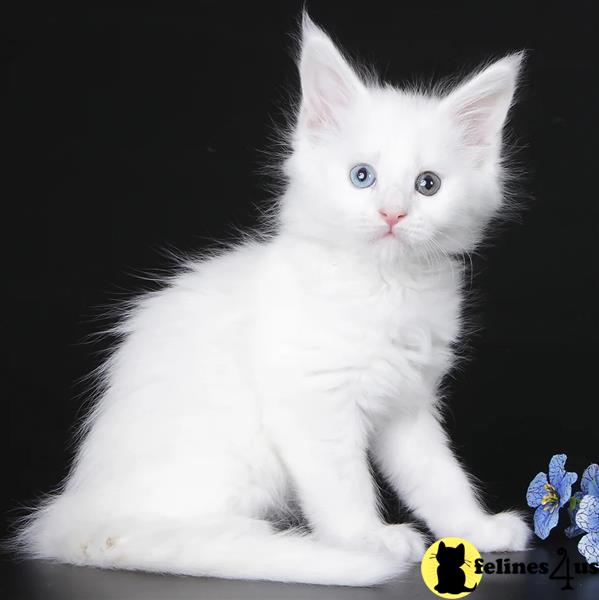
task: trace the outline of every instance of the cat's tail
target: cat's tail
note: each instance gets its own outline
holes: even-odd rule
[[[51,505],[36,513],[14,538],[13,549],[25,556],[96,567],[235,579],[264,580],[332,585],[369,586],[382,583],[399,574],[404,568],[389,554],[331,546],[320,543],[311,536],[295,532],[276,532],[267,521],[246,518],[221,516],[200,521],[182,522],[158,518],[151,520],[106,518],[102,519],[81,518],[69,512],[57,513]]]

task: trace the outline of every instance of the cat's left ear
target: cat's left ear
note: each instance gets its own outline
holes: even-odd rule
[[[318,136],[338,127],[343,114],[367,89],[325,32],[315,25],[305,12],[302,21],[302,31],[301,54],[299,65],[302,93],[302,100],[298,126],[308,134]]]
[[[497,147],[501,140],[501,132],[513,100],[521,65],[524,57],[524,53],[517,53],[506,57],[492,64],[460,85],[442,100],[442,108],[448,112],[450,117],[462,128],[465,145],[483,150]]]

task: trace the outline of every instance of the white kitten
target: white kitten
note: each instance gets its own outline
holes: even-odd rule
[[[412,526],[383,523],[367,458],[368,449],[402,500],[428,525],[435,538],[454,534],[468,539],[482,551],[524,549],[530,532],[516,514],[489,515],[480,505],[467,476],[451,452],[439,421],[437,386],[452,364],[452,346],[460,336],[461,276],[454,256],[477,245],[489,220],[503,204],[500,154],[503,125],[514,93],[521,55],[509,56],[489,66],[446,95],[426,95],[361,81],[324,32],[304,17],[300,66],[303,100],[285,169],[289,184],[281,199],[275,234],[192,264],[162,291],[145,295],[119,327],[124,339],[105,367],[103,392],[88,420],[73,468],[63,488],[30,516],[16,538],[26,555],[85,565],[223,577],[350,585],[371,585],[392,577],[423,554],[424,539]],[[309,531],[279,531],[272,525],[295,509],[307,520]]]

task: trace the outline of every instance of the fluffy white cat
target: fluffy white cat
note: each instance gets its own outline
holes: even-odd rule
[[[384,523],[368,459],[369,453],[404,503],[427,525],[434,537],[463,536],[483,551],[523,550],[529,539],[529,529],[515,513],[489,514],[480,504],[468,477],[451,451],[439,419],[438,383],[452,365],[454,344],[460,337],[462,294],[460,261],[452,257],[475,248],[491,218],[503,207],[501,152],[503,126],[513,98],[522,56],[503,57],[445,94],[402,91],[360,78],[323,31],[304,16],[300,62],[302,101],[284,169],[289,184],[279,201],[274,233],[189,265],[161,291],[145,295],[121,322],[122,341],[104,368],[102,392],[84,426],[76,459],[65,485],[32,513],[17,535],[18,547],[29,556],[83,565],[194,575],[349,585],[372,585],[389,579],[422,556],[426,540],[412,525]],[[280,530],[290,513],[302,515],[308,528]]]

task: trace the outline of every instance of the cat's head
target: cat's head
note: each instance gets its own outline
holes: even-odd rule
[[[292,139],[292,152],[285,165],[290,188],[283,199],[281,218],[285,228],[332,243],[391,257],[469,251],[478,243],[490,218],[503,207],[501,159],[502,129],[512,102],[522,57],[519,53],[506,57],[488,66],[449,91],[441,94],[399,90],[387,85],[380,85],[356,72],[325,33],[304,15],[299,65],[302,100]]]
[[[463,543],[460,543],[456,548],[447,546],[441,540],[438,547],[436,557],[439,563],[445,566],[461,567],[465,562],[465,548]]]

